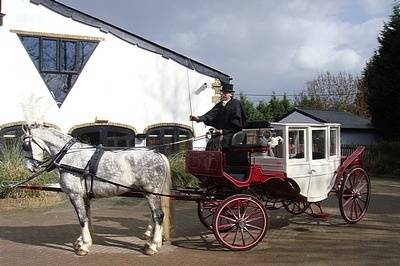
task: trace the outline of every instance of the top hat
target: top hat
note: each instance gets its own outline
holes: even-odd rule
[[[234,93],[235,91],[233,89],[233,84],[226,83],[222,83],[222,87],[221,92],[223,92]]]

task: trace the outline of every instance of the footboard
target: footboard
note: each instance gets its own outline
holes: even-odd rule
[[[186,171],[193,175],[197,177],[206,176],[223,177],[223,153],[219,151],[187,151],[186,156]]]

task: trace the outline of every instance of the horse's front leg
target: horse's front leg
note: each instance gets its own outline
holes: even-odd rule
[[[74,246],[75,251],[77,255],[83,256],[87,255],[92,244],[92,240],[90,232],[89,219],[86,209],[84,200],[82,195],[76,194],[68,194],[69,198],[76,211],[82,231],[80,237],[75,241]]]
[[[151,239],[147,242],[144,248],[144,253],[148,255],[152,255],[157,253],[159,248],[162,246],[162,226],[164,214],[161,207],[161,203],[160,198],[159,196],[151,195],[147,195],[146,197],[148,201],[151,210],[152,216],[152,218],[154,225]]]
[[[144,240],[150,240],[151,237],[153,232],[153,220],[152,216],[149,220],[149,222],[147,226],[146,231],[143,233],[142,238]]]

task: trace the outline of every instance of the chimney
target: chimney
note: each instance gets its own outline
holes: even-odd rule
[[[3,17],[6,15],[2,13],[2,0],[0,0],[0,26],[4,25],[3,24]]]

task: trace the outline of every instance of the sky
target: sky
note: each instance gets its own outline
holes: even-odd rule
[[[255,94],[269,95],[273,93],[290,95],[298,93],[306,88],[306,82],[315,79],[318,75],[328,72],[334,73],[345,72],[360,76],[366,63],[378,47],[377,39],[385,21],[389,20],[394,0],[218,0],[91,0],[57,0],[62,3],[108,22],[207,65],[231,76],[236,92],[240,92],[251,98]]]

